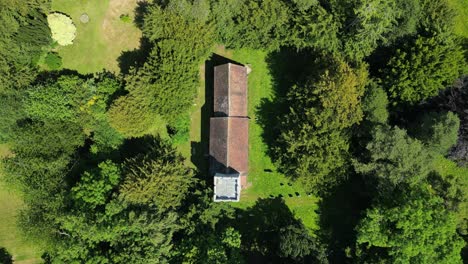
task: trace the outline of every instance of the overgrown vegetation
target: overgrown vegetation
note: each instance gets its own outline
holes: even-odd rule
[[[79,24],[76,43],[72,43],[73,38],[46,21],[52,10],[49,0],[0,2],[0,143],[7,143],[9,155],[3,155],[1,164],[6,184],[20,188],[25,205],[18,216],[18,224],[27,236],[43,242],[43,260],[47,263],[462,263],[467,236],[468,210],[467,137],[466,121],[467,61],[466,39],[460,39],[457,11],[449,0],[360,0],[346,1],[286,0],[199,0],[175,0],[140,3],[135,14],[123,15],[119,25],[132,27],[130,17],[143,33],[140,49],[121,55],[128,65],[119,75],[97,70],[94,64],[80,63],[80,72],[94,72],[86,76],[67,70],[70,58],[62,48],[54,47],[54,40],[72,50],[74,46],[96,41],[99,37]],[[243,193],[246,201],[237,206],[213,202],[210,176],[207,172],[203,138],[191,148],[191,163],[178,150],[189,143],[189,127],[197,125],[204,129],[203,119],[190,121],[190,111],[197,106],[210,117],[209,95],[203,106],[194,105],[201,79],[208,90],[211,86],[213,66],[222,61],[213,52],[222,45],[235,55],[230,57],[251,66],[250,89],[268,85],[268,90],[250,90],[251,146],[252,186]],[[78,3],[60,3],[74,11],[68,25],[76,15],[90,10],[77,10]],[[102,18],[97,12],[90,12],[89,30]],[[296,198],[282,197],[281,190],[297,190]],[[73,55],[93,57],[82,50]],[[2,251],[3,257],[10,262],[10,255]]]

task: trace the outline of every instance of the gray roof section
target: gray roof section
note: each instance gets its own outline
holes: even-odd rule
[[[224,174],[216,173],[214,179],[214,201],[239,201],[240,193],[240,179],[239,174]]]

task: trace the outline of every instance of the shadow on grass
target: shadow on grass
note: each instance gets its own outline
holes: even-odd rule
[[[213,102],[214,80],[214,67],[228,63],[241,64],[217,54],[213,54],[205,63],[205,73],[204,77],[205,81],[204,85],[205,93],[204,103],[201,109],[201,117],[199,125],[201,129],[201,142],[191,142],[191,160],[198,170],[202,179],[205,180],[208,186],[212,186],[213,180],[208,171],[209,163],[209,141],[210,119],[213,115]]]
[[[241,234],[243,243],[241,247],[248,263],[318,263],[317,258],[324,257],[324,252],[316,239],[309,236],[308,232],[299,220],[297,220],[282,198],[277,197],[270,199],[258,199],[256,203],[251,207],[238,212],[238,218],[233,224]],[[293,236],[297,239],[290,239],[286,232],[292,229],[296,230],[298,236]],[[298,256],[292,257],[289,253],[288,247],[294,249]],[[298,237],[305,238],[303,241]]]
[[[152,44],[144,37],[140,39],[140,44],[139,48],[129,51],[123,51],[117,60],[119,65],[120,71],[123,74],[128,74],[131,68],[133,67],[137,68],[142,67],[144,63],[147,59],[152,48]]]
[[[4,247],[0,247],[0,263],[5,264],[12,264],[13,262],[12,256]]]
[[[320,206],[320,225],[325,240],[329,247],[329,259],[330,263],[347,263],[350,261],[346,257],[345,251],[346,247],[353,248],[356,240],[356,235],[355,228],[361,218],[363,213],[370,205],[370,198],[365,190],[365,183],[359,175],[352,175],[347,181],[331,190],[327,196],[323,197]]]

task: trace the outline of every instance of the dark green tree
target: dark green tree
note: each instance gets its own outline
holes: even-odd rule
[[[338,37],[337,37],[339,25],[332,15],[324,8],[319,5],[314,5],[314,7],[306,10],[301,8],[298,2],[298,7],[300,10],[290,17],[288,24],[287,36],[282,37],[283,42],[282,45],[290,45],[299,49],[309,48],[309,47],[326,50],[330,52],[335,52],[339,50],[340,44]],[[309,5],[305,1],[301,1],[301,5]]]
[[[363,99],[363,105],[364,119],[365,119],[373,123],[386,124],[388,120],[389,113],[387,108],[388,104],[388,99],[385,90],[374,81],[371,81],[367,86],[365,95]]]
[[[280,255],[286,258],[290,258],[296,261],[300,262],[308,259],[308,256],[312,256],[318,260],[318,263],[328,263],[327,258],[325,254],[325,250],[317,243],[316,239],[312,238],[308,233],[307,229],[300,223],[291,225],[281,228],[280,233]]]
[[[131,204],[155,206],[162,210],[174,209],[180,207],[182,202],[186,197],[187,193],[180,191],[189,189],[194,183],[194,172],[185,166],[184,160],[168,143],[155,141],[148,153],[127,161],[125,178],[119,189],[120,194],[127,202]]]
[[[326,177],[332,174],[339,175],[338,171],[343,167],[349,145],[345,130],[362,119],[362,113],[360,100],[364,92],[364,86],[367,79],[367,73],[365,67],[354,69],[341,60],[333,59],[329,61],[330,69],[324,72],[316,81],[312,80],[305,85],[294,85],[287,94],[287,104],[290,108],[289,112],[284,116],[281,126],[281,132],[277,140],[278,146],[274,151],[281,168],[288,175],[297,178],[310,189],[317,190],[316,186],[326,186],[337,182],[336,177]]]
[[[399,49],[398,48],[383,71],[383,82],[394,104],[403,103],[417,104],[423,100],[436,95],[441,90],[452,83],[456,78],[460,77],[462,73],[466,71],[467,65],[461,48],[453,38],[447,37],[428,37],[420,36],[414,41],[410,41],[406,43]]]
[[[406,131],[397,127],[391,128],[384,126],[377,126],[373,132],[373,139],[367,144],[368,156],[368,161],[364,163],[355,162],[354,166],[356,171],[378,179],[378,187],[383,190],[391,190],[401,184],[407,184],[414,185],[419,184],[422,180],[426,178],[430,170],[431,158],[424,146],[420,141],[411,138],[407,135]]]
[[[231,47],[247,47],[259,49],[266,49],[271,50],[278,49],[282,43],[282,38],[287,38],[288,33],[287,28],[288,21],[291,16],[290,9],[283,1],[273,0],[253,0],[251,1],[240,1],[239,7],[235,7],[236,13],[228,22],[227,28],[218,28],[218,31],[221,31],[221,35],[226,37],[222,42]],[[234,30],[233,33],[226,33],[227,30]]]

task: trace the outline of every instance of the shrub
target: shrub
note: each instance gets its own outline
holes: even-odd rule
[[[62,59],[57,53],[51,52],[52,53],[48,53],[45,58],[45,63],[50,70],[56,70],[61,68],[62,64]]]
[[[56,41],[59,45],[64,46],[73,44],[73,40],[75,39],[76,33],[76,28],[71,19],[71,18],[63,14],[57,13],[52,13],[47,16],[47,20],[52,33],[52,39]]]
[[[121,15],[120,16],[120,20],[125,23],[130,23],[131,21],[131,19],[129,15],[127,14],[123,14]]]

